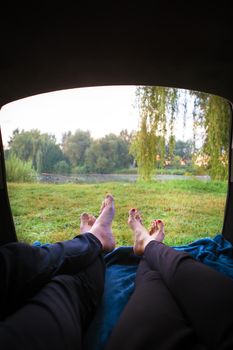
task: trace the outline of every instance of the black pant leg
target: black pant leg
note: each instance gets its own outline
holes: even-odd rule
[[[179,252],[172,248],[164,245],[163,243],[152,241],[147,245],[144,255],[146,260],[151,268],[159,271],[163,279],[183,312],[190,321],[196,332],[201,342],[205,344],[211,349],[233,349],[233,280],[202,263],[196,261],[188,254],[184,252]]]
[[[184,316],[178,307],[170,292],[164,283],[159,272],[151,270],[145,260],[141,260],[137,273],[135,289],[130,299],[122,313],[119,320],[114,328],[106,346],[106,350],[140,350],[144,349],[148,350],[152,349],[165,350],[174,350],[187,349],[191,350],[204,348],[197,344],[197,339],[192,329],[188,324]]]
[[[59,350],[78,350],[82,349],[82,342],[83,334],[89,325],[93,317],[97,306],[100,301],[103,292],[104,282],[104,265],[103,260],[100,256],[89,267],[77,274],[73,275],[60,275],[55,277],[22,307],[13,314],[0,323],[0,344],[2,349],[7,350],[50,350],[54,349]]]
[[[78,236],[74,239],[49,245],[50,246],[37,247],[22,243],[10,243],[1,247],[0,248],[0,320],[16,310],[29,297],[33,295],[54,276],[61,274],[68,274],[77,273],[92,263],[100,253],[102,248],[100,241],[95,236],[90,233],[86,233]]]

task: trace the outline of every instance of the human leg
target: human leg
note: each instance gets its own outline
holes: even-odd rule
[[[34,297],[30,298],[24,306],[0,323],[0,341],[1,347],[5,350],[29,350],[33,349],[38,350],[54,349],[59,350],[65,350],[82,349],[82,339],[83,335],[94,315],[94,313],[102,295],[104,283],[104,276],[105,266],[101,254],[95,261],[84,270],[74,275],[59,275],[55,277],[37,293]]]
[[[68,274],[77,273],[93,262],[103,249],[108,251],[113,249],[115,244],[111,229],[111,224],[114,214],[114,201],[112,196],[108,194],[105,198],[101,206],[100,215],[94,223],[91,232],[79,235],[74,239],[41,247],[35,247],[21,243],[14,243],[6,245],[0,248],[0,274],[1,278],[0,293],[0,319],[2,319],[20,307],[24,301],[35,293],[54,276],[61,274]]]
[[[156,229],[152,236],[143,228],[140,227],[140,223],[136,223],[138,236],[135,235],[136,239],[134,248],[136,253],[142,253],[144,248],[144,256],[150,268],[160,273],[167,287],[172,294],[182,312],[190,322],[198,337],[201,343],[211,349],[228,349],[233,347],[233,301],[232,297],[233,293],[233,281],[222,274],[195,260],[188,254],[184,252],[179,252],[174,249],[163,244],[156,235],[163,233],[163,222],[157,222]]]
[[[106,350],[139,350],[143,349],[173,350],[188,349],[192,350],[203,349],[197,342],[196,336],[172,296],[169,290],[164,283],[159,272],[151,270],[145,259],[141,259],[136,276],[135,289],[112,332],[106,346]]]
[[[200,340],[212,349],[227,349],[233,346],[233,301],[232,297],[233,293],[233,281],[222,274],[201,263],[196,261],[188,254],[179,252],[158,242],[154,241],[149,243],[145,250],[145,257],[151,267],[159,270],[166,284],[180,307],[186,315],[192,324]]]

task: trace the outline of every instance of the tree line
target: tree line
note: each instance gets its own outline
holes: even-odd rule
[[[74,132],[69,131],[63,134],[61,143],[59,144],[54,136],[47,133],[42,133],[38,130],[34,129],[28,131],[15,129],[12,134],[8,143],[8,147],[5,151],[6,160],[12,159],[14,164],[19,164],[19,160],[28,163],[26,169],[30,163],[33,170],[38,173],[51,173],[67,175],[71,174],[90,173],[111,173],[123,170],[137,168],[137,159],[133,156],[134,150],[134,144],[136,132],[129,132],[123,129],[118,136],[112,133],[98,139],[93,139],[89,131],[84,131],[79,129]],[[175,143],[173,152],[174,154],[173,161],[168,163],[170,167],[180,168],[181,160],[187,165],[190,165],[192,161],[192,140],[185,141],[177,140]],[[169,148],[166,144],[165,159],[168,160],[169,156]],[[158,160],[156,164],[157,168],[163,168],[164,165]]]
[[[72,133],[71,131],[64,133],[62,137],[62,141],[59,145],[54,135],[43,133],[36,129],[28,131],[15,129],[8,143],[8,147],[5,151],[6,160],[13,156],[25,162],[31,162],[32,168],[38,173],[74,174],[83,173],[110,173],[123,168],[128,168],[133,165],[134,159],[129,150],[131,141],[133,135],[126,130],[122,130],[119,135],[112,133],[98,139],[93,139],[89,131],[85,131],[78,129]]]

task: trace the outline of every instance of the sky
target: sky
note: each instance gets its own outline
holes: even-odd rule
[[[12,133],[16,128],[27,131],[33,129],[38,129],[43,133],[55,135],[57,142],[61,142],[63,133],[70,131],[73,133],[78,129],[85,131],[89,130],[93,138],[100,138],[110,133],[119,134],[121,130],[126,129],[130,132],[139,129],[139,112],[136,106],[135,96],[136,86],[106,86],[104,87],[92,87],[63,90],[41,94],[15,101],[4,106],[0,111],[0,123],[4,147],[7,148],[8,142]],[[178,118],[176,122],[175,129],[176,138],[184,140],[192,137],[192,129],[191,118],[184,129],[182,118]]]
[[[89,130],[93,138],[99,138],[111,133],[119,134],[122,129],[126,129],[130,131],[138,129],[139,115],[137,108],[135,106],[135,86],[108,86],[104,87],[93,87],[64,90],[32,96],[4,105],[0,111],[0,123],[4,146],[6,147],[10,136],[16,128],[27,130],[38,129],[43,133],[47,133],[55,135],[58,142],[60,142],[63,133],[69,130],[73,132],[78,129],[85,130]]]

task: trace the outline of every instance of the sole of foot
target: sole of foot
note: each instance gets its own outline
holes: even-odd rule
[[[115,247],[115,239],[113,235],[112,228],[112,223],[115,213],[114,199],[112,195],[108,194],[103,201],[100,209],[100,213],[98,217],[89,231],[99,239],[102,245],[103,249],[103,251],[107,252],[112,251]]]
[[[138,210],[134,208],[129,211],[128,225],[131,228],[134,234],[134,247],[133,247],[135,255],[143,255],[145,248],[150,241],[155,240],[162,242],[164,238],[164,225],[162,221],[160,220],[154,220],[151,227],[149,231],[143,226],[141,216],[138,211]]]

